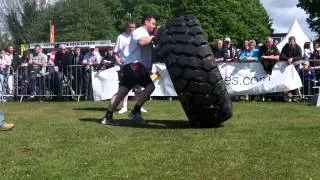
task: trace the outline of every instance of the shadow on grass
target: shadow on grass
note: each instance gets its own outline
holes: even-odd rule
[[[147,120],[147,124],[143,125],[135,123],[127,119],[117,119],[116,121],[120,124],[117,126],[125,127],[142,128],[161,129],[179,129],[196,128],[189,125],[191,124],[187,121],[183,120]],[[101,119],[95,118],[81,118],[78,120],[82,121],[99,123],[100,124],[101,123]],[[215,127],[217,128],[222,127],[224,126],[218,126],[220,127]]]
[[[106,111],[106,108],[104,107],[86,107],[84,108],[73,108],[73,110],[86,111]]]
[[[126,127],[147,128],[162,129],[179,129],[192,128],[189,123],[188,121],[180,120],[147,120],[147,124],[143,125],[135,123],[127,119],[117,119],[116,121],[120,124],[117,126]],[[81,118],[78,120],[83,121],[100,123],[101,121],[101,119],[95,118]]]
[[[73,110],[84,111],[104,111],[105,112],[106,111],[106,107],[87,107],[83,108],[73,108]],[[121,109],[119,108],[118,108],[114,111],[118,111]],[[132,109],[128,109],[128,111],[130,110]]]

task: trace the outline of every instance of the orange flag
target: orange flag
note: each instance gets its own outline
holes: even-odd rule
[[[52,20],[50,20],[50,43],[54,43],[55,41],[55,29],[54,24]]]

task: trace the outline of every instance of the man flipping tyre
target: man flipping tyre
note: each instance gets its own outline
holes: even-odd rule
[[[155,88],[154,84],[149,75],[149,70],[152,64],[152,50],[153,46],[152,41],[155,36],[156,28],[156,20],[154,16],[150,15],[145,15],[142,19],[142,26],[133,31],[131,39],[128,46],[127,45],[128,50],[126,54],[124,54],[126,61],[123,68],[123,76],[120,80],[117,96],[114,101],[108,108],[105,115],[102,120],[101,123],[105,125],[118,125],[118,123],[113,120],[113,113],[119,104],[120,102],[135,85],[139,85],[145,88],[137,98],[137,101],[133,109],[129,115],[129,119],[136,123],[141,124],[145,124],[145,122],[141,115],[141,108],[143,105],[149,98]]]

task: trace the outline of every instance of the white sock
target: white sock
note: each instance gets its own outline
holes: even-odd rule
[[[126,109],[127,109],[127,102],[123,102],[123,108]]]

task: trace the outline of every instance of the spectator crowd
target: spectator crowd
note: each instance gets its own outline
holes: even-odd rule
[[[63,44],[56,44],[54,49],[49,52],[44,53],[40,45],[36,45],[33,51],[24,54],[20,57],[14,50],[13,45],[8,45],[0,54],[0,93],[3,95],[1,101],[25,96],[31,99],[36,99],[42,102],[45,96],[49,96],[56,100],[70,100],[73,96],[80,95],[83,99],[88,100],[93,99],[91,76],[92,71],[107,69],[119,64],[115,58],[112,46],[101,49],[92,45],[87,49],[82,49],[79,47],[68,48]],[[233,45],[230,37],[226,37],[222,39],[217,39],[212,47],[212,51],[217,63],[228,62],[237,62],[241,63],[248,62],[260,62],[267,74],[271,75],[273,68],[278,61],[284,61],[290,64],[294,64],[300,76],[304,86],[302,94],[311,95],[314,93],[312,87],[320,84],[320,48],[319,43],[315,42],[312,48],[310,42],[305,43],[303,49],[297,44],[294,36],[292,36],[280,52],[276,46],[277,42],[271,37],[266,37],[265,42],[257,44],[254,39],[243,40],[240,48],[237,48]],[[291,101],[293,96],[297,92],[285,92],[286,100]]]
[[[50,96],[54,99],[59,100],[67,100],[76,95],[83,95],[82,98],[88,100],[93,98],[92,92],[91,73],[93,71],[106,69],[112,67],[117,64],[117,63],[113,55],[113,50],[111,46],[104,49],[104,55],[101,55],[101,52],[99,48],[91,45],[87,50],[79,47],[68,48],[63,44],[56,44],[54,49],[52,51],[45,53],[40,45],[36,45],[32,52],[28,52],[20,56],[15,52],[12,45],[8,45],[6,50],[1,51],[0,58],[0,85],[1,101],[5,101],[9,99],[17,98],[19,96],[26,96],[32,99],[37,99],[41,102],[43,101],[45,96]]]
[[[310,42],[305,42],[303,49],[296,43],[296,37],[291,36],[286,44],[280,52],[276,46],[278,42],[270,36],[266,38],[264,43],[260,43],[257,45],[256,41],[252,39],[248,40],[243,40],[242,45],[243,46],[238,49],[232,45],[230,37],[226,37],[223,39],[217,39],[214,44],[212,48],[213,53],[216,59],[217,63],[228,62],[237,62],[241,63],[246,62],[259,62],[262,64],[263,68],[267,74],[271,75],[274,67],[277,62],[282,61],[287,62],[289,65],[292,64],[296,67],[296,69],[300,76],[303,83],[302,93],[305,95],[311,95],[315,93],[311,88],[316,85],[320,85],[319,81],[320,79],[320,47],[318,42],[314,42],[313,50]],[[301,92],[290,91],[288,92],[284,92],[284,99],[290,102],[294,100],[293,95],[296,95]]]

